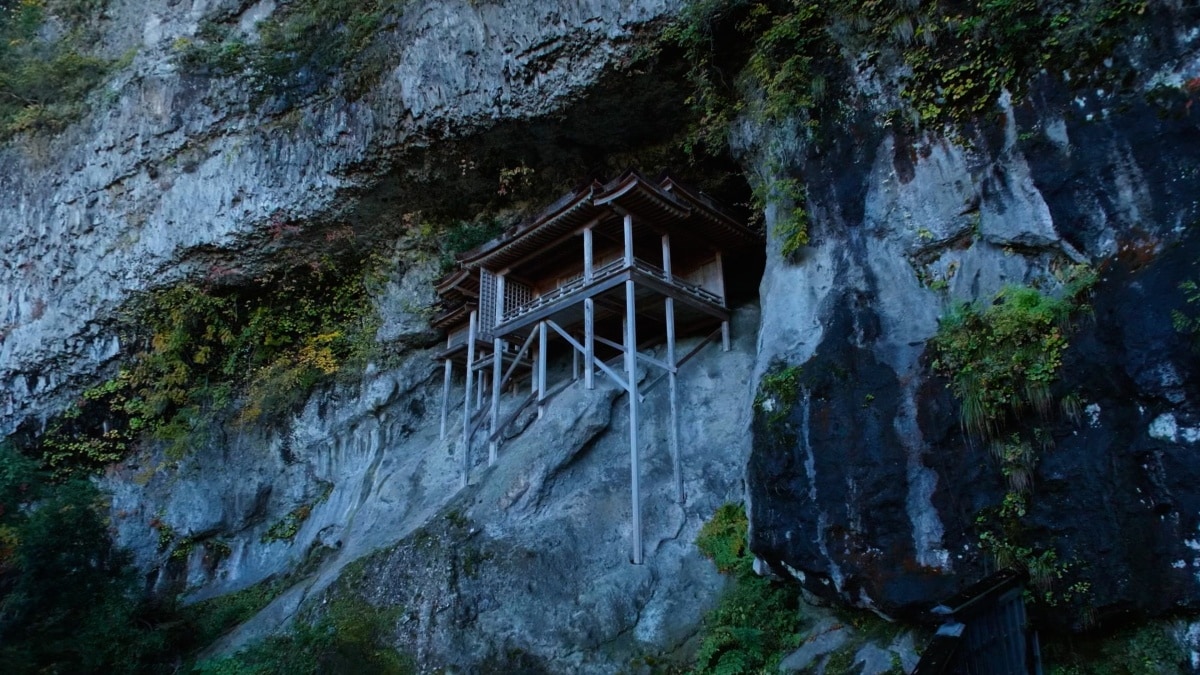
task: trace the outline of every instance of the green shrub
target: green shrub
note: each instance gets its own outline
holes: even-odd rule
[[[388,646],[398,612],[376,608],[362,601],[342,598],[330,604],[324,616],[312,624],[299,622],[289,634],[272,636],[229,657],[207,660],[196,664],[192,672],[198,675],[304,675],[320,673],[373,673],[381,675],[404,675],[415,672],[414,663]]]
[[[345,2],[341,0],[293,0],[282,4],[276,13],[258,24],[258,41],[249,42],[220,25],[210,23],[203,26],[196,39],[186,39],[175,43],[181,63],[188,68],[220,75],[246,75],[258,97],[280,96],[290,103],[324,89],[340,76],[351,93],[362,91],[381,74],[380,68],[384,55],[378,54],[370,59],[360,58],[368,49],[380,26],[385,12],[398,4],[401,0],[368,0],[364,2]]]
[[[480,222],[471,222],[461,221],[452,225],[437,235],[438,246],[440,250],[443,273],[451,271],[455,264],[456,256],[492,240],[501,235],[507,226],[503,220],[493,219]]]
[[[715,153],[723,153],[730,120],[748,109],[764,121],[793,119],[813,133],[862,104],[836,99],[837,81],[851,78],[847,54],[866,59],[866,65],[905,68],[902,93],[923,124],[934,128],[967,123],[992,110],[1004,90],[1020,101],[1031,81],[1045,72],[1070,74],[1074,83],[1094,77],[1119,80],[1121,69],[1105,67],[1104,60],[1113,55],[1134,21],[1146,12],[1145,0],[983,0],[916,2],[885,0],[695,0],[665,34],[665,40],[683,49],[694,89],[689,101],[697,121],[686,148],[705,148]]]
[[[231,629],[255,615],[277,597],[288,585],[283,579],[265,581],[240,591],[206,600],[187,607],[182,610],[183,617],[194,632],[196,644],[202,646],[211,644]]]
[[[747,546],[748,522],[742,504],[725,504],[702,528],[696,542],[701,551],[715,563],[720,571],[733,574],[733,585],[722,597],[717,607],[706,616],[696,659],[695,673],[708,674],[774,672],[786,651],[798,645],[799,636],[798,595],[793,587],[757,576],[753,570],[753,557]]]
[[[310,503],[301,504],[286,515],[279,521],[267,528],[263,534],[262,541],[265,545],[271,542],[289,542],[300,532],[300,528],[312,513],[312,509],[329,498],[329,496],[334,489],[334,485],[326,482],[325,490]]]
[[[51,423],[39,442],[41,461],[61,478],[94,471],[125,456],[144,433],[166,444],[168,457],[180,459],[215,431],[239,393],[243,396],[239,421],[277,423],[306,399],[313,388],[342,370],[361,368],[372,353],[379,320],[367,294],[375,279],[373,273],[337,275],[331,261],[319,261],[257,278],[256,286],[225,289],[183,283],[144,295],[129,312],[127,342],[137,349],[114,378],[84,392],[80,400]]]
[[[1087,638],[1073,637],[1068,640],[1046,639],[1044,651],[1048,675],[1173,675],[1188,672],[1187,653],[1178,640],[1173,636],[1170,624],[1151,623],[1145,625],[1127,628],[1110,635]]]
[[[702,527],[696,540],[697,547],[714,562],[720,572],[725,573],[735,572],[739,574],[747,574],[753,571],[746,566],[752,564],[752,557],[747,554],[747,530],[748,522],[742,506],[738,504],[724,504]]]
[[[754,409],[757,414],[765,416],[766,426],[772,430],[778,430],[787,420],[800,392],[801,366],[781,366],[777,364],[762,377],[754,403]]]
[[[6,672],[119,673],[160,672],[168,660],[167,645],[183,636],[173,632],[173,616],[143,601],[136,591],[137,579],[125,553],[112,546],[99,494],[92,484],[79,480],[54,485],[38,471],[34,462],[0,441],[0,660]]]
[[[938,358],[932,363],[934,371],[949,378],[951,389],[961,403],[963,427],[981,437],[993,437],[1011,420],[1030,410],[1045,415],[1051,410],[1050,385],[1056,380],[1067,343],[1070,316],[1082,303],[1084,293],[1094,281],[1094,273],[1080,269],[1066,286],[1063,297],[1054,297],[1030,287],[1008,286],[1001,290],[987,308],[967,303],[956,307],[942,318],[938,332],[931,342]]]
[[[83,25],[103,9],[104,2],[77,0],[64,1],[22,0],[0,0],[0,141],[6,140],[15,134],[28,131],[57,131],[86,111],[83,98],[103,79],[111,64],[104,59],[88,54],[86,48],[89,39]],[[57,16],[65,33],[55,40],[43,36],[48,12]]]
[[[755,209],[764,209],[768,203],[779,203],[786,204],[787,208],[779,212],[775,226],[774,237],[781,241],[781,256],[787,259],[809,243],[808,214],[804,207],[805,201],[804,187],[801,180],[793,178],[770,181],[765,181],[755,187],[752,196],[752,204]]]
[[[1194,316],[1182,310],[1172,310],[1172,323],[1176,331],[1192,337],[1194,349],[1200,350],[1200,316]],[[1189,307],[1200,303],[1200,286],[1194,280],[1185,280],[1179,284],[1179,288],[1183,292],[1185,301]]]

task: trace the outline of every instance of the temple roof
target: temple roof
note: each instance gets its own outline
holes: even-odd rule
[[[716,248],[731,250],[762,245],[762,236],[728,215],[703,193],[685,186],[667,174],[653,182],[632,169],[607,184],[593,182],[565,195],[532,220],[460,256],[462,269],[486,268],[498,269],[533,255],[590,224],[598,225],[631,214],[637,226],[648,226],[657,230],[686,232],[689,237],[702,239]]]
[[[445,310],[430,320],[431,327],[438,329],[448,329],[466,323],[469,319],[470,312],[475,310],[478,306],[474,303],[462,303],[453,306]]]

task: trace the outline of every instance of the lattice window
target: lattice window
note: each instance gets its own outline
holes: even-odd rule
[[[507,315],[512,315],[520,308],[532,302],[534,297],[532,288],[511,279],[506,279],[505,292],[505,300],[504,313]]]
[[[483,336],[490,336],[498,322],[496,314],[497,278],[495,274],[485,269],[481,269],[480,273],[479,312],[479,333]]]

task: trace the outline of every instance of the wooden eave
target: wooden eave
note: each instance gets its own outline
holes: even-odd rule
[[[595,183],[564,196],[536,218],[512,232],[465,253],[460,259],[463,273],[479,268],[504,270],[528,261],[561,245],[576,232],[590,225],[596,226],[598,235],[627,213],[633,215],[635,227],[648,227],[661,232],[682,232],[692,239],[699,239],[716,249],[733,250],[762,245],[763,236],[742,225],[721,210],[705,195],[682,185],[668,176],[658,184],[633,171],[629,171],[605,185]]]
[[[599,210],[593,205],[593,198],[599,186],[594,183],[563,197],[532,221],[519,227],[513,233],[491,241],[463,254],[460,261],[464,269],[483,267],[494,269],[502,268],[534,252],[564,235],[586,224],[597,216]]]
[[[712,225],[725,231],[731,236],[743,239],[746,244],[761,245],[765,240],[762,234],[746,226],[729,214],[707,195],[681,183],[668,174],[664,174],[660,183],[660,188],[691,205],[693,217],[701,219]]]
[[[473,303],[464,303],[446,310],[429,321],[432,328],[439,329],[450,329],[468,321],[470,313],[478,307]]]
[[[474,298],[478,296],[479,284],[478,277],[473,271],[460,268],[446,275],[435,283],[435,292],[440,296],[449,297],[457,295]]]
[[[646,224],[661,228],[669,227],[670,222],[685,219],[691,214],[688,205],[680,203],[672,196],[660,190],[637,173],[629,172],[614,183],[606,187],[606,193],[594,200],[597,206],[610,206],[619,213],[629,213]]]

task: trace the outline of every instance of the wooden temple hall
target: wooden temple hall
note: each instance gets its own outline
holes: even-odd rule
[[[683,502],[677,371],[706,345],[718,341],[729,350],[730,298],[735,289],[726,276],[731,267],[740,271],[735,278],[757,284],[763,252],[763,237],[726,213],[712,199],[666,175],[653,181],[631,171],[607,183],[593,182],[561,198],[534,219],[509,229],[500,237],[459,256],[458,268],[436,283],[443,310],[431,323],[448,334],[444,349],[435,357],[445,362],[441,425],[445,439],[452,379],[458,366],[466,374],[462,436],[462,481],[467,484],[473,445],[487,443],[489,464],[496,462],[504,430],[532,405],[540,418],[550,397],[579,380],[590,390],[596,377],[608,377],[628,394],[632,505],[632,560],[642,562],[638,424],[640,399],[665,380],[670,412],[668,432],[676,498]],[[547,376],[547,360],[571,352],[572,378],[552,385]],[[701,335],[705,338],[686,354],[678,354],[675,343],[681,335]],[[520,398],[501,420],[501,397],[515,391]],[[665,355],[651,356],[645,349],[665,343]],[[651,371],[639,388],[637,373],[639,364]]]

